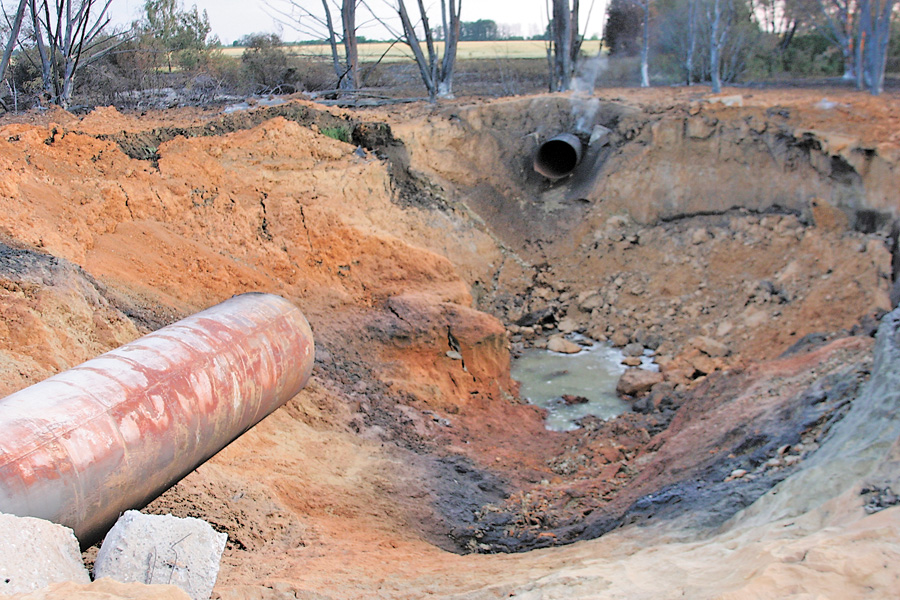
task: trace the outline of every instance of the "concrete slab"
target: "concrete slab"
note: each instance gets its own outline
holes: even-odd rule
[[[194,600],[208,600],[218,575],[220,561],[228,535],[215,532],[209,524],[199,519],[191,518],[182,519],[169,515],[146,515],[136,511],[126,511],[105,538],[97,557],[94,567],[94,578],[109,577],[117,581],[129,583],[162,584],[174,585],[182,589]]]
[[[82,560],[79,544],[71,529],[41,519],[0,514],[0,595],[9,595],[25,593],[40,589],[54,583],[71,581],[79,583],[90,583],[90,576]]]

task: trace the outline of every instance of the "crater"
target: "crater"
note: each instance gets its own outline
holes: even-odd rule
[[[681,553],[675,542],[697,544],[691,578],[720,561],[742,577],[766,572],[768,562],[745,566],[722,547],[775,556],[759,540],[790,544],[804,535],[775,520],[815,509],[814,493],[841,506],[839,527],[853,527],[852,488],[862,477],[879,475],[866,490],[897,486],[879,458],[863,464],[834,463],[851,424],[866,441],[886,433],[869,390],[895,369],[893,351],[875,329],[889,326],[896,269],[896,156],[862,137],[849,149],[840,123],[801,103],[790,105],[762,90],[736,108],[708,102],[700,91],[683,90],[651,103],[617,92],[593,99],[588,113],[577,98],[553,95],[336,114],[300,100],[236,115],[154,116],[153,128],[113,111],[72,121],[47,144],[49,124],[6,124],[0,151],[11,193],[1,196],[0,306],[6,330],[0,360],[9,388],[22,387],[137,333],[246,291],[276,292],[301,306],[316,334],[316,369],[308,388],[144,510],[205,518],[230,536],[217,590],[221,597],[524,597],[560,585],[571,598],[602,580],[618,591],[629,589],[627,573],[659,567],[658,595],[684,584],[643,552]],[[536,151],[563,131],[585,144],[581,160],[561,178],[534,171]],[[612,367],[583,370],[571,388],[574,364],[612,352]],[[82,299],[50,276],[63,265],[78,276]],[[523,380],[526,361],[535,362],[547,406]],[[320,134],[325,125],[350,127],[350,144]],[[826,486],[830,464],[843,465],[841,486]],[[738,525],[753,528],[755,543],[733,537]]]

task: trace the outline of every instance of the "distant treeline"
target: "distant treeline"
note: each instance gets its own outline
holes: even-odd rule
[[[475,21],[464,21],[460,23],[460,41],[507,41],[544,40],[548,39],[548,32],[528,37],[522,36],[505,26],[499,25],[493,20],[482,19]],[[284,42],[284,46],[316,46],[330,44],[327,38],[309,40]],[[376,39],[358,35],[356,39],[358,44],[377,43],[390,43],[397,40],[391,39]],[[252,38],[254,34],[250,34],[234,41],[231,45],[235,47],[247,47],[252,45]],[[443,28],[439,26],[432,31],[436,40],[444,40]]]

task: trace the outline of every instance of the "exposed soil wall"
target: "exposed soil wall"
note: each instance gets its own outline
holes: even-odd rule
[[[866,521],[858,495],[862,470],[820,510],[810,502],[793,508],[810,515],[799,529],[771,523],[784,515],[766,493],[789,488],[801,473],[818,481],[837,458],[819,450],[856,426],[865,438],[891,444],[891,427],[866,428],[845,416],[889,410],[857,408],[865,390],[886,389],[893,358],[872,359],[875,324],[892,306],[897,178],[896,102],[890,98],[844,109],[855,97],[818,109],[819,98],[756,95],[737,108],[699,101],[699,91],[616,92],[594,102],[551,96],[353,114],[325,111],[303,102],[237,117],[203,114],[127,116],[104,108],[82,119],[58,112],[0,129],[0,373],[7,393],[239,292],[279,293],[304,309],[317,337],[316,369],[308,389],[153,503],[147,510],[206,519],[230,537],[216,593],[220,598],[347,597],[587,597],[600,591],[637,598],[679,593],[697,598],[779,596],[792,584],[812,593],[827,583],[850,598],[868,588],[891,589],[878,557],[896,556],[897,518],[884,493],[889,462],[879,455],[872,466],[884,510]],[[508,365],[517,351],[572,332],[655,350],[664,380],[614,421],[586,420],[576,433],[547,432],[541,411],[519,399]],[[531,152],[542,139],[564,128],[588,136],[594,124],[610,128],[610,144],[593,150],[571,178],[551,184],[530,171]],[[360,135],[348,145],[320,134],[337,123]],[[838,558],[804,565],[804,549],[817,548]],[[573,546],[512,556],[481,556],[579,542]],[[860,559],[859,572],[843,569],[850,556]],[[847,444],[828,452],[857,453]]]

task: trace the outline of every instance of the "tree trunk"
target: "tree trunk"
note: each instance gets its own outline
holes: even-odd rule
[[[433,101],[436,99],[437,91],[435,83],[431,76],[429,65],[423,53],[418,39],[406,8],[404,0],[398,0],[397,7],[403,29],[406,44],[411,48],[424,83],[428,91],[430,100]]]
[[[6,72],[11,59],[11,56],[17,42],[25,12],[28,4],[28,0],[20,0],[17,10],[15,14],[14,20],[3,56],[0,60],[0,82],[5,78]]]
[[[720,42],[721,12],[720,0],[714,0],[714,11],[711,23],[710,54],[710,65],[712,85],[712,92],[717,94],[721,92],[721,81],[720,66],[721,58],[720,53],[721,49]]]
[[[642,4],[643,12],[643,27],[642,36],[641,59],[641,87],[645,88],[650,86],[649,75],[649,31],[650,9],[650,0],[643,0]]]
[[[573,0],[570,16],[571,39],[570,46],[570,55],[572,74],[573,76],[581,50],[581,40],[579,32],[579,25],[580,11],[579,0]]]
[[[44,39],[44,28],[40,21],[39,10],[37,4],[37,0],[29,0],[32,18],[33,33],[39,56],[41,62],[42,80],[42,84],[46,101],[54,100],[55,96],[53,82],[52,63],[50,51]],[[49,12],[47,18],[49,23]]]
[[[334,71],[339,83],[339,87],[343,88],[343,85],[345,73],[341,63],[337,45],[336,32],[331,12],[328,4],[328,0],[322,0],[328,34],[328,39],[332,56],[332,63]]]
[[[853,53],[848,40],[844,40],[846,42],[841,44],[841,48],[844,67],[844,73],[842,77],[844,81],[855,81],[855,63]]]
[[[693,82],[694,60],[694,56],[696,48],[696,10],[697,0],[689,0],[688,11],[688,43],[687,54],[685,63],[686,79],[686,85],[691,86]]]
[[[873,35],[870,41],[871,54],[870,91],[871,95],[880,95],[883,91],[885,74],[890,37],[890,24],[894,0],[884,0],[884,5],[879,7],[877,2],[875,8],[881,10],[875,14],[875,21],[872,28]]]
[[[56,103],[66,108],[70,105],[75,87],[75,81],[87,48],[100,33],[108,22],[106,15],[112,0],[82,0],[73,11],[72,0],[56,0],[52,11],[48,0],[29,0],[32,16],[33,34],[42,65],[42,76],[46,100]],[[99,4],[100,10],[95,12],[96,16],[92,16],[92,9]]]
[[[869,0],[860,0],[859,9],[860,16],[856,50],[856,88],[861,91],[865,88],[868,65],[867,57],[869,53],[866,48],[871,38],[871,13]]]
[[[346,76],[342,82],[342,89],[355,90],[359,84],[358,77],[358,47],[356,31],[356,14],[357,0],[343,0],[341,10],[346,62]]]
[[[424,0],[417,0],[422,22],[428,55],[428,64],[431,75],[431,80],[436,86],[439,80],[438,63],[438,59],[433,37],[427,15],[426,8],[424,4]],[[436,89],[434,93],[431,98],[433,102],[436,93]]]
[[[828,27],[826,31],[830,33],[829,38],[841,49],[844,67],[843,79],[848,82],[856,79],[856,66],[857,62],[854,55],[854,43],[853,22],[859,19],[858,10],[856,14],[852,10],[851,0],[844,1],[838,0],[831,0],[827,6],[825,0],[817,0],[821,13],[825,16]]]
[[[570,89],[572,72],[571,43],[572,37],[571,16],[568,0],[553,0],[554,41],[555,45],[554,78],[554,84],[556,91],[566,91]]]
[[[446,0],[442,0],[442,14],[446,15],[444,19],[444,31],[445,43],[441,74],[437,95],[444,98],[453,97],[452,87],[461,23],[461,0],[449,0],[449,13],[444,12]]]

